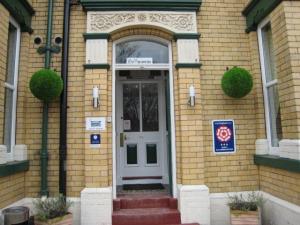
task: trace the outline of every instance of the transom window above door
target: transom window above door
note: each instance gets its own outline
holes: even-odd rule
[[[169,52],[168,45],[163,43],[158,42],[153,40],[144,40],[134,40],[126,41],[116,44],[116,64],[139,65],[163,64],[169,64]]]

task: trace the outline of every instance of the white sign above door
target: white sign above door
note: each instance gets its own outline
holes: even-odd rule
[[[151,58],[127,58],[126,63],[126,64],[141,65],[146,65],[153,64],[153,59]]]

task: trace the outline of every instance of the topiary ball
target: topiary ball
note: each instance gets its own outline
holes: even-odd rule
[[[249,94],[252,89],[253,85],[253,80],[251,74],[246,70],[242,68],[236,67],[235,67],[225,72],[225,73],[222,79],[222,88],[225,94],[233,98],[241,98]]]
[[[30,89],[33,95],[39,99],[45,102],[49,102],[60,96],[61,93],[63,88],[63,82],[61,78],[55,71],[48,69],[41,69],[33,74],[30,81]]]

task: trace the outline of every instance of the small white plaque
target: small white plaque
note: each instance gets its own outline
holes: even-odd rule
[[[104,131],[106,128],[106,118],[104,117],[90,117],[86,118],[86,130],[89,131]]]
[[[126,130],[131,130],[131,121],[129,120],[124,120],[123,125],[123,129]]]
[[[142,65],[146,65],[153,64],[153,59],[151,58],[127,58],[126,63],[127,64]]]

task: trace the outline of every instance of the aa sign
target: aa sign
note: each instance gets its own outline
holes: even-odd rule
[[[213,121],[212,121],[213,141],[213,149],[214,153],[218,154],[235,153],[236,151],[235,129],[234,121],[232,120],[215,120]]]

